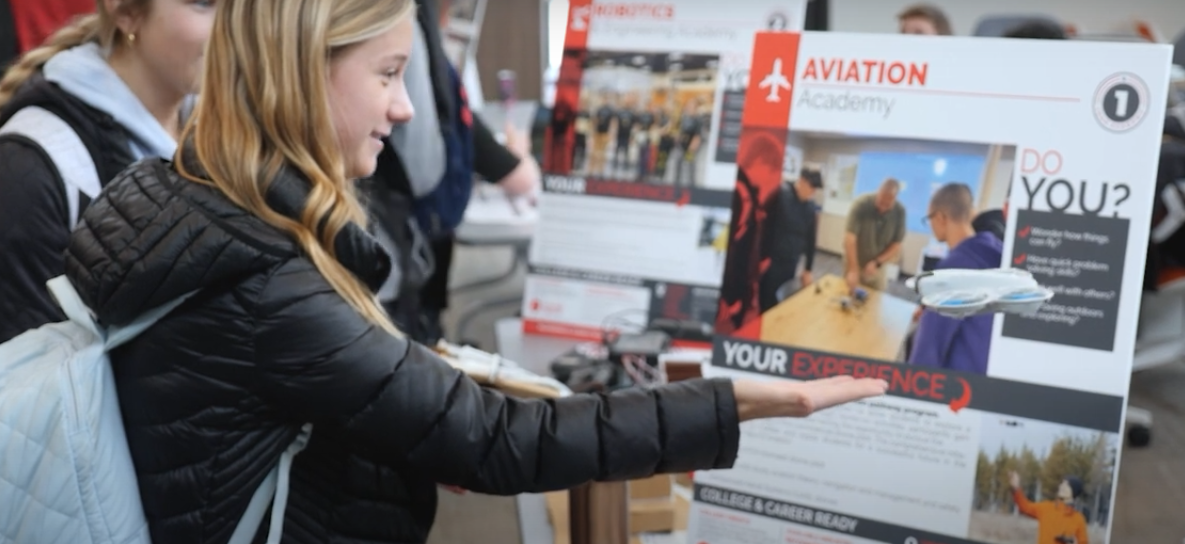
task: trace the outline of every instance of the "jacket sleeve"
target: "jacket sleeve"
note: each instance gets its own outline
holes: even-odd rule
[[[731,467],[735,460],[740,429],[730,380],[696,380],[648,390],[630,389],[604,395],[586,394],[551,400],[519,400],[482,387],[424,347],[393,336],[366,321],[341,299],[305,260],[299,260],[283,266],[269,279],[256,312],[256,347],[260,394],[299,420],[340,430],[344,437],[397,464],[415,467],[439,482],[489,494],[510,494],[565,489],[593,480],[623,480],[659,473]]]
[[[70,234],[65,189],[58,179],[55,168],[42,151],[34,144],[18,138],[6,138],[0,141],[0,214],[0,328],[0,343],[30,329],[66,319],[48,292],[46,281],[64,273],[64,254]]]

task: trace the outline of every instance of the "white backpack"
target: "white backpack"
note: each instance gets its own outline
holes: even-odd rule
[[[68,279],[61,275],[46,284],[69,320],[48,324],[0,344],[0,544],[151,544],[126,437],[108,352],[146,330],[191,296],[187,295],[146,313],[125,327],[103,330],[96,322]],[[34,141],[46,151],[66,184],[72,229],[79,215],[80,194],[93,198],[99,193],[98,175],[88,151],[69,125],[44,108],[24,108],[0,129],[0,134],[18,134]],[[309,441],[312,429],[307,423],[253,496],[229,543],[250,544],[272,502],[272,516],[267,543],[280,543],[292,461]]]
[[[0,344],[0,543],[125,544],[150,544],[150,540],[122,420],[108,352],[143,332],[187,299],[187,295],[148,312],[126,327],[104,330],[99,327],[67,278],[60,276],[49,281],[47,286],[70,320],[41,326]],[[280,541],[293,458],[306,446],[311,434],[311,424],[306,424],[254,495],[229,543],[249,544],[263,521],[269,501],[273,502],[268,542],[274,544]]]

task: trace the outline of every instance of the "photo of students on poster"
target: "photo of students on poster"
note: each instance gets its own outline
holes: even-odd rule
[[[738,166],[738,188],[734,197],[734,221],[716,330],[762,341],[906,364],[986,374],[993,315],[955,319],[919,307],[917,295],[904,286],[908,276],[943,268],[986,269],[1002,267],[1002,239],[990,230],[977,231],[974,222],[980,217],[998,212],[1004,205],[1015,162],[1015,146],[871,137],[849,138],[827,133],[792,133],[787,137],[804,152],[805,161],[826,165],[823,172],[804,169],[794,178],[783,172],[779,184],[756,188],[748,175],[753,168],[783,168],[774,159],[775,140],[755,138]],[[942,258],[928,258],[924,250],[937,245],[944,249]],[[748,330],[745,325],[760,321],[760,330]]]
[[[710,154],[702,153],[710,130],[718,78],[719,56],[698,54],[588,51],[583,54],[583,66],[578,103],[573,104],[566,96],[557,96],[556,110],[575,121],[581,119],[570,138],[567,130],[552,130],[549,160],[544,169],[552,173],[586,176],[621,181],[691,187],[703,186]]]

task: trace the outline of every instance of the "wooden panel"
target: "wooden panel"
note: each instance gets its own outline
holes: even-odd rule
[[[516,71],[518,100],[540,100],[542,95],[542,78],[543,56],[546,46],[544,42],[542,18],[543,12],[542,0],[488,0],[478,45],[476,57],[483,94],[488,102],[496,99],[498,94],[497,71],[504,69]]]

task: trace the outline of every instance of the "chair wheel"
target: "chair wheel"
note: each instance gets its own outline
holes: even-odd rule
[[[1146,446],[1150,443],[1151,437],[1151,428],[1141,425],[1134,425],[1127,431],[1127,438],[1130,445],[1134,447],[1141,448]]]

